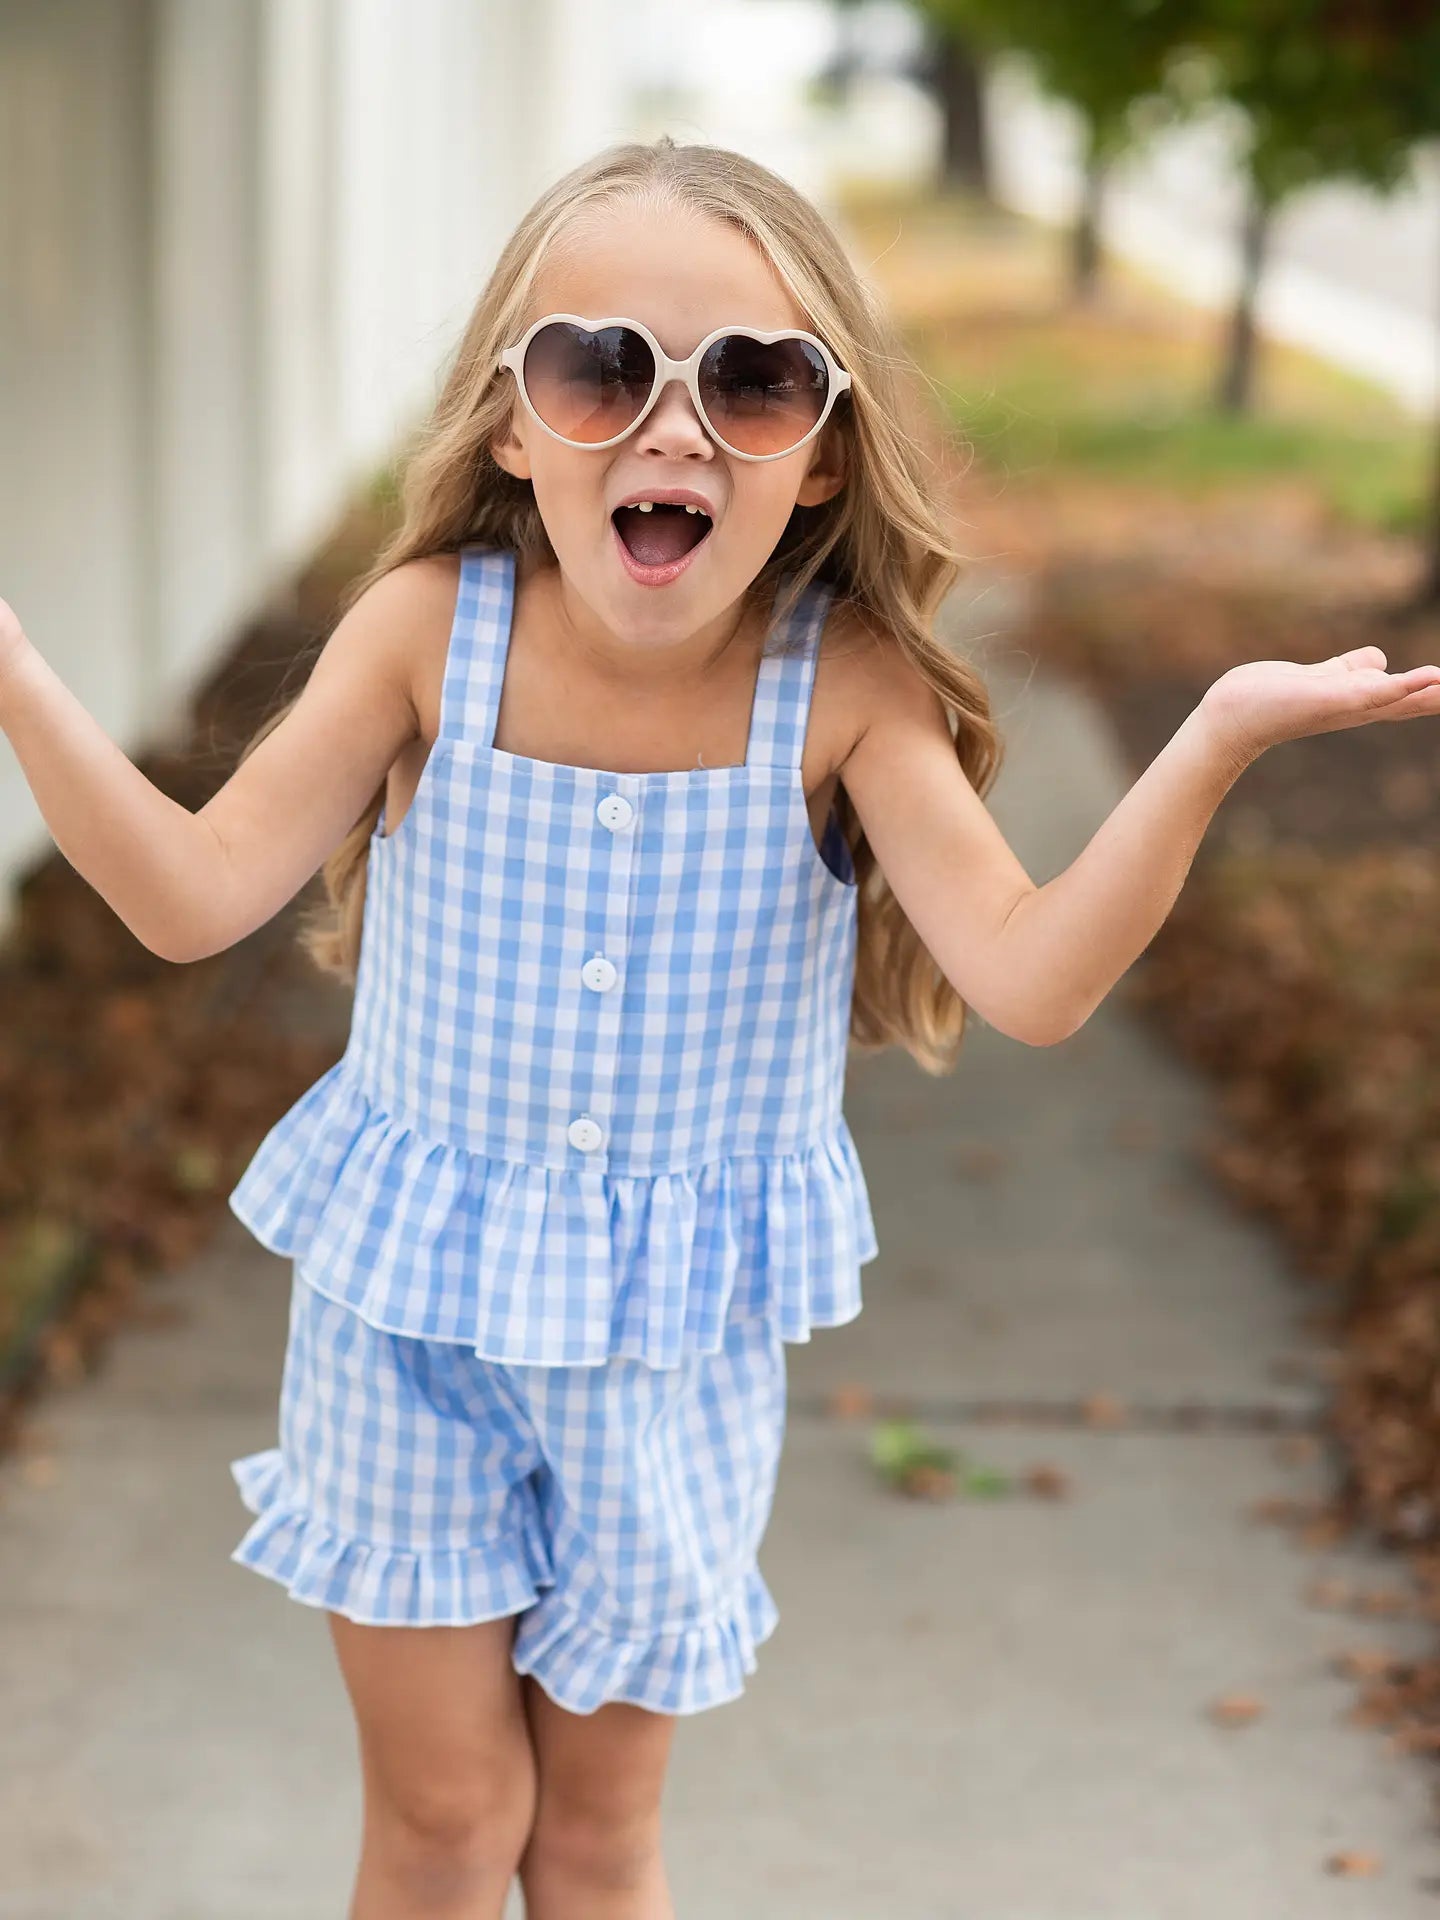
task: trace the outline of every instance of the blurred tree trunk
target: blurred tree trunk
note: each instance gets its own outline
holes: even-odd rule
[[[1428,509],[1428,524],[1422,528],[1423,554],[1423,574],[1415,605],[1415,611],[1428,612],[1440,606],[1440,417],[1437,417],[1433,438],[1431,488]]]
[[[1414,607],[1414,611],[1427,612],[1440,607],[1440,421],[1437,421],[1432,458],[1432,473],[1428,511],[1428,523],[1422,530],[1424,568],[1421,583]]]
[[[985,120],[983,68],[969,46],[951,32],[937,36],[929,77],[943,112],[943,178],[946,184],[968,187],[989,200],[991,196],[991,178]]]
[[[1072,299],[1089,303],[1097,293],[1100,259],[1099,230],[1107,165],[1095,127],[1090,123],[1083,165],[1081,197],[1070,239],[1070,288]]]
[[[1255,311],[1259,285],[1264,267],[1274,207],[1252,186],[1242,225],[1240,279],[1229,327],[1225,355],[1214,397],[1216,406],[1223,412],[1238,414],[1250,412],[1254,400],[1256,341]]]
[[[858,8],[862,0],[833,0],[836,34],[833,55],[817,75],[817,79],[833,91],[836,103],[842,111],[848,111],[853,103],[856,77],[860,66],[860,57],[857,30]]]

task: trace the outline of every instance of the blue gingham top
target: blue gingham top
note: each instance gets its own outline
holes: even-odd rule
[[[228,1199],[234,1213],[269,1249],[295,1257],[310,1283],[384,1330],[468,1345],[481,1357],[516,1364],[595,1364],[620,1354],[663,1368],[719,1347],[727,1313],[772,1313],[790,1342],[860,1312],[859,1267],[878,1252],[864,1176],[841,1108],[857,934],[854,869],[832,813],[824,855],[812,839],[800,763],[829,588],[812,584],[784,625],[774,620],[758,670],[745,762],[713,769],[628,773],[535,760],[493,744],[514,605],[514,552],[475,544],[464,549],[436,739],[401,825],[372,834],[351,1032],[344,1054],[271,1128]]]

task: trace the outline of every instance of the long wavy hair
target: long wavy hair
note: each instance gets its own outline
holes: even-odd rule
[[[827,423],[843,437],[846,479],[838,494],[818,507],[798,508],[749,591],[768,606],[787,573],[794,578],[776,613],[781,620],[811,581],[827,582],[867,627],[893,639],[943,702],[960,766],[982,798],[998,774],[1003,751],[984,684],[976,670],[932,633],[933,617],[966,563],[948,534],[937,459],[953,442],[931,408],[925,378],[899,339],[879,296],[858,274],[835,233],[812,203],[774,172],[734,150],[660,139],[613,145],[570,170],[539,196],[508,239],[466,325],[430,415],[402,451],[398,466],[400,513],[394,530],[342,594],[337,618],[386,572],[412,559],[481,542],[557,563],[529,483],[504,472],[489,452],[517,402],[513,379],[496,371],[497,356],[528,324],[532,287],[547,252],[577,219],[621,202],[696,213],[733,225],[764,253],[816,331],[853,377]],[[901,1045],[932,1075],[954,1068],[965,1026],[966,1006],[923,944],[885,880],[841,783],[835,807],[854,865],[858,921],[850,1042],[866,1051]],[[303,919],[300,942],[317,966],[353,984],[359,959],[368,847],[386,797],[383,781],[369,807],[321,868],[327,903]],[[240,754],[244,760],[295,704],[293,699],[267,718]]]

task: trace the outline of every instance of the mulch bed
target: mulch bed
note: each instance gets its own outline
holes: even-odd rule
[[[50,852],[20,884],[12,937],[0,951],[0,1133],[7,1145],[0,1162],[0,1448],[24,1439],[27,1409],[49,1381],[70,1381],[101,1364],[108,1334],[119,1321],[165,1319],[180,1310],[147,1297],[146,1277],[179,1266],[212,1237],[235,1180],[275,1117],[339,1056],[349,993],[320,975],[296,943],[298,916],[320,895],[318,875],[281,913],[228,951],[181,967],[154,956],[57,851]],[[189,737],[176,750],[133,756],[155,785],[193,810],[203,805],[234,769],[240,750],[265,714],[297,692],[316,648],[333,623],[339,589],[368,558],[383,528],[380,510],[361,505],[351,511],[290,590],[237,634],[233,649],[193,702]]]

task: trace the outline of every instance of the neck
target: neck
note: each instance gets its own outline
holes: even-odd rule
[[[536,563],[528,588],[539,600],[548,645],[570,657],[597,681],[613,684],[616,688],[654,691],[668,682],[676,687],[691,686],[717,670],[745,640],[752,625],[750,599],[745,594],[711,621],[685,636],[657,641],[626,639],[609,628],[567,583],[557,565]]]

